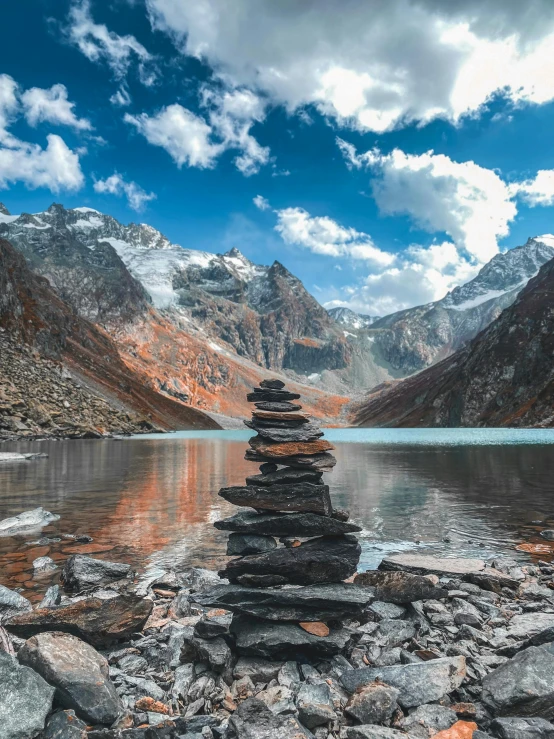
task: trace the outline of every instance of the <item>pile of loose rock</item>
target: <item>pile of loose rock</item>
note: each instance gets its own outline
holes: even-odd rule
[[[385,558],[377,570],[357,574],[351,582],[341,582],[355,571],[360,551],[346,513],[334,511],[320,472],[335,464],[328,445],[284,389],[265,385],[250,396],[257,405],[251,426],[258,432],[246,456],[262,463],[261,474],[247,478],[247,486],[220,491],[224,498],[252,508],[215,524],[230,532],[228,554],[240,556],[219,573],[197,569],[137,580],[129,565],[75,555],[66,561],[58,584],[51,586],[35,609],[21,594],[0,586],[0,739],[375,739],[554,739],[554,568],[547,562],[523,566],[512,560],[481,561],[406,554]]]

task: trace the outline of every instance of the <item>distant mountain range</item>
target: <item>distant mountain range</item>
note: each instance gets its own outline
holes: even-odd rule
[[[553,427],[554,421],[554,260],[549,260],[523,288],[512,305],[461,350],[439,363],[405,380],[377,388],[359,407],[356,420],[362,426],[426,427],[476,426]]]
[[[252,379],[279,373],[300,384],[315,412],[326,418],[337,417],[347,401],[387,381],[401,379],[435,363],[457,351],[500,315],[545,262],[554,257],[554,235],[531,238],[525,245],[495,256],[470,283],[454,289],[442,300],[383,317],[363,315],[341,307],[326,311],[295,276],[277,261],[270,266],[255,265],[236,248],[222,255],[183,248],[147,224],[123,225],[110,216],[86,207],[67,209],[55,203],[42,213],[14,216],[0,204],[0,234],[23,254],[33,272],[47,278],[56,292],[80,316],[102,327],[118,345],[126,362],[142,373],[152,388],[192,406],[234,416],[247,413],[239,388],[248,387]]]

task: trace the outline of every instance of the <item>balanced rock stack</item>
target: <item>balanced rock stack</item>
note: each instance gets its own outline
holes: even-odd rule
[[[356,572],[361,550],[357,538],[351,534],[361,529],[348,521],[349,513],[333,509],[328,486],[323,483],[323,473],[331,470],[336,463],[330,443],[322,439],[323,433],[296,402],[300,396],[286,390],[281,380],[265,380],[247,398],[256,405],[250,421],[244,422],[258,434],[250,439],[245,459],[260,463],[260,473],[246,478],[246,486],[221,488],[219,495],[229,502],[247,509],[215,523],[215,528],[231,531],[226,554],[236,555],[219,574],[231,582],[216,587],[202,597],[201,603],[232,611],[234,615],[231,627],[238,654],[271,658],[326,657],[346,650],[355,643],[356,632],[340,624],[345,618],[354,618],[364,610],[371,598],[370,590],[343,581]]]

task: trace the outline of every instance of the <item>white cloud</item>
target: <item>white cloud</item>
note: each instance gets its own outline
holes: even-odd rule
[[[549,206],[554,204],[554,170],[539,170],[535,178],[524,181],[520,183],[516,183],[511,186],[511,191],[516,195],[518,195],[531,206]]]
[[[255,122],[263,120],[265,114],[264,105],[260,98],[247,90],[226,90],[204,87],[201,95],[203,108],[207,111],[207,120],[178,104],[170,105],[153,115],[143,113],[136,116],[126,114],[123,120],[134,125],[150,143],[164,148],[179,166],[185,165],[202,168],[214,167],[218,157],[227,150],[235,150],[239,152],[234,161],[236,167],[246,176],[254,174],[269,161],[269,148],[261,146],[249,131]]]
[[[315,253],[340,258],[349,257],[370,262],[376,265],[385,266],[392,264],[396,260],[394,256],[377,248],[369,235],[351,228],[345,228],[329,217],[311,216],[305,209],[294,207],[275,211],[277,218],[275,229],[281,236],[286,243],[306,248]]]
[[[430,151],[420,155],[411,155],[397,149],[385,155],[375,148],[359,156],[351,145],[339,140],[339,145],[349,165],[357,167],[366,166],[374,172],[375,176],[371,183],[373,195],[381,211],[387,214],[409,214],[420,227],[432,233],[446,233],[451,237],[458,248],[465,251],[471,259],[481,263],[488,261],[498,251],[497,240],[509,234],[509,225],[517,213],[512,190],[496,172],[482,167],[471,161],[455,162],[447,156]]]
[[[110,102],[114,105],[118,107],[125,107],[131,104],[131,97],[126,87],[122,85],[110,98]]]
[[[66,87],[62,84],[55,84],[50,89],[32,88],[25,91],[21,96],[25,116],[27,121],[32,127],[41,122],[46,122],[69,126],[77,130],[91,130],[91,123],[86,119],[78,118],[74,112],[75,103],[69,101]]]
[[[139,78],[143,84],[149,86],[155,82],[157,75],[155,67],[154,58],[142,44],[132,35],[121,36],[109,30],[105,24],[98,24],[94,22],[90,9],[90,0],[77,0],[70,10],[69,15],[69,24],[66,32],[69,39],[90,61],[96,62],[105,61],[119,79],[124,77],[133,63],[137,61]]]
[[[156,198],[155,193],[148,193],[144,190],[135,182],[126,182],[122,176],[116,172],[104,180],[96,180],[93,186],[94,190],[99,193],[107,193],[119,196],[125,195],[131,208],[138,211],[142,210],[146,203]]]
[[[257,208],[263,211],[270,209],[270,204],[268,200],[264,197],[260,195],[256,195],[253,199],[253,202]]]
[[[62,190],[78,190],[84,185],[84,177],[81,170],[78,155],[67,146],[61,137],[50,133],[47,137],[47,146],[44,150],[38,145],[17,140],[10,142],[10,148],[0,148],[0,187],[4,188],[15,182],[21,182],[30,188],[45,187],[54,192]]]
[[[14,136],[8,129],[17,118],[21,111],[18,86],[14,79],[7,75],[0,75],[0,188],[5,188],[14,183],[21,182],[30,188],[46,187],[55,193],[64,190],[78,190],[84,183],[84,177],[80,167],[79,155],[68,147],[61,137],[53,134],[47,135],[47,147],[43,148],[37,144],[25,142]]]
[[[276,3],[272,0],[194,0],[146,0],[153,26],[170,34],[183,53],[203,59],[234,87],[244,86],[263,93],[292,112],[311,104],[342,125],[351,125],[363,130],[383,131],[415,121],[424,123],[441,116],[455,122],[480,108],[499,90],[514,102],[542,103],[554,99],[554,6],[551,0],[470,0],[440,3],[435,0],[393,0],[374,4],[361,0],[328,0],[323,4],[308,2]]]
[[[211,128],[204,120],[179,104],[174,104],[164,108],[152,117],[145,113],[135,116],[126,113],[124,120],[134,125],[139,132],[143,134],[149,143],[164,148],[180,167],[184,164],[195,167],[204,168],[213,167],[217,157],[221,152],[221,147],[211,141]]]

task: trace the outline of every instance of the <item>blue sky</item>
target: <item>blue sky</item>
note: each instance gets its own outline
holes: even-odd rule
[[[0,54],[0,198],[13,213],[41,211],[55,200],[69,207],[88,205],[125,221],[147,221],[184,247],[220,252],[235,246],[256,263],[283,262],[324,305],[345,304],[361,311],[381,314],[439,298],[451,287],[470,278],[498,251],[524,243],[529,236],[554,232],[554,62],[550,51],[554,37],[554,4],[549,0],[463,0],[448,7],[433,0],[305,0],[232,0],[28,0],[3,7],[4,38]]]

